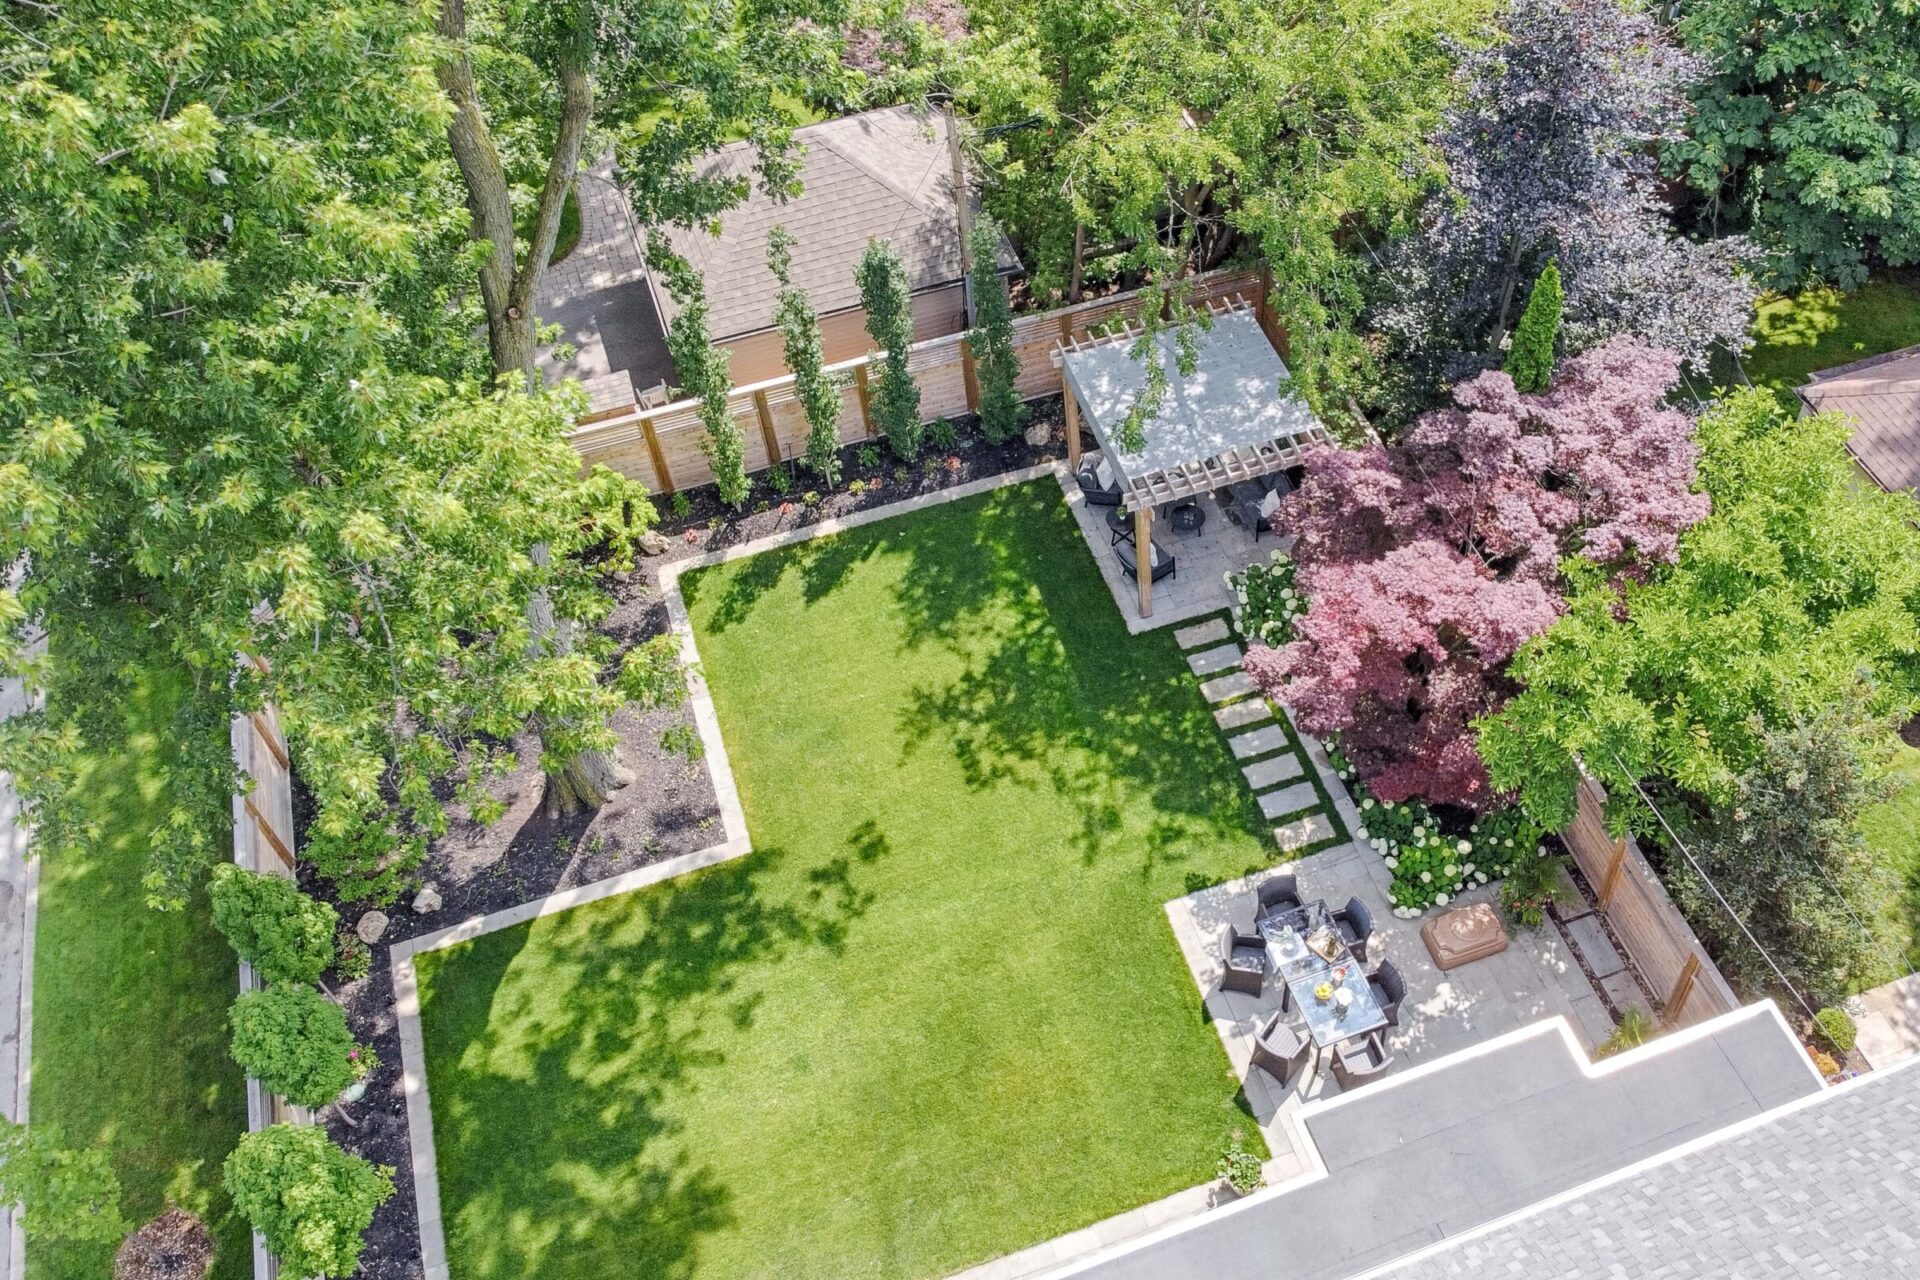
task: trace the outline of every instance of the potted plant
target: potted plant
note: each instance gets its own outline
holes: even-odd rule
[[[1242,1130],[1234,1129],[1217,1163],[1216,1173],[1236,1195],[1246,1195],[1260,1187],[1264,1179],[1262,1163],[1259,1157],[1245,1149]]]

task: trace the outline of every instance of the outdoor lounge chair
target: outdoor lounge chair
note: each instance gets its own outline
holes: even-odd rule
[[[1367,976],[1369,988],[1384,1015],[1389,1026],[1398,1027],[1400,1007],[1407,993],[1406,981],[1391,961],[1383,961],[1378,970]]]
[[[1297,877],[1289,873],[1271,877],[1261,882],[1256,890],[1257,906],[1255,917],[1256,932],[1271,919],[1300,909],[1303,905],[1298,893]]]
[[[1307,1056],[1310,1046],[1284,1019],[1282,1013],[1276,1012],[1256,1031],[1252,1042],[1251,1065],[1265,1071],[1283,1088],[1287,1086],[1294,1071]]]
[[[1292,482],[1283,474],[1271,474],[1252,480],[1239,482],[1229,486],[1229,502],[1225,504],[1229,518],[1251,531],[1257,544],[1261,533],[1274,533],[1271,509],[1274,500],[1269,496],[1276,494],[1283,497],[1293,489]]]
[[[1393,1055],[1387,1050],[1382,1034],[1376,1031],[1357,1044],[1350,1041],[1335,1046],[1332,1073],[1344,1092],[1355,1089],[1385,1074],[1393,1062]]]
[[[1152,564],[1151,581],[1156,583],[1165,578],[1174,576],[1176,572],[1176,557],[1150,538]],[[1126,576],[1137,579],[1137,549],[1131,541],[1118,543],[1112,548]]]
[[[1345,907],[1333,912],[1332,923],[1355,957],[1362,964],[1367,963],[1368,942],[1374,930],[1374,923],[1370,910],[1358,897],[1351,897]]]
[[[1267,963],[1266,952],[1262,940],[1241,933],[1230,923],[1222,926],[1219,937],[1219,944],[1222,963],[1221,988],[1257,996],[1261,994]]]
[[[1091,456],[1082,460],[1075,474],[1079,487],[1087,503],[1096,506],[1118,506],[1123,495],[1118,475],[1110,475],[1110,482],[1103,486],[1097,474],[1103,460],[1097,456]]]

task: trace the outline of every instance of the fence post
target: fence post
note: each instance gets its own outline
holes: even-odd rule
[[[782,461],[780,444],[771,412],[769,398],[764,390],[755,390],[752,397],[762,431],[768,458],[769,467]]]
[[[1697,954],[1689,954],[1664,1004],[1663,1021],[1670,1027],[1678,1024],[1685,1004],[1690,996],[1700,966]]]
[[[868,438],[873,438],[878,434],[873,423],[869,395],[867,368],[864,363],[855,367],[855,381],[862,422]]]
[[[963,339],[961,346],[962,368],[965,395],[969,411],[978,414],[980,405],[980,392],[975,365],[970,343]]]
[[[672,492],[675,488],[651,415],[642,415],[641,420],[641,427],[650,458],[654,467],[659,492]]]
[[[1064,423],[1069,469],[1078,471],[1081,449],[1079,414],[1077,398],[1069,382],[1064,364],[1062,368],[1062,389],[1064,408]]]
[[[1628,846],[1625,837],[1617,837],[1614,842],[1613,853],[1597,894],[1597,905],[1603,910],[1609,909],[1625,864]]]

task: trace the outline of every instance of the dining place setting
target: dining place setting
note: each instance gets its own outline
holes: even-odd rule
[[[1384,1073],[1394,1061],[1385,1041],[1385,1029],[1396,1026],[1406,984],[1390,961],[1369,972],[1366,966],[1374,929],[1371,912],[1357,896],[1336,909],[1323,900],[1301,900],[1294,875],[1271,876],[1259,886],[1253,930],[1245,931],[1231,922],[1222,929],[1223,988],[1263,996],[1269,976],[1277,980],[1279,1008],[1260,1019],[1254,1034],[1252,1062],[1285,1087],[1302,1067],[1317,1072],[1326,1063],[1343,1089],[1352,1089]]]

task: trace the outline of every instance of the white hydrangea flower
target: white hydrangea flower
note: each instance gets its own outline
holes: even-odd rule
[[[1431,883],[1433,878],[1431,871],[1421,871],[1420,876],[1422,883]]]
[[[1274,564],[1279,564],[1284,562],[1285,558],[1285,554],[1281,551],[1276,549],[1270,553],[1270,562]]]
[[[1435,895],[1435,905],[1444,906],[1449,902],[1449,895],[1445,892],[1441,892]]]
[[[1458,866],[1454,864],[1447,864],[1444,869],[1444,874],[1450,878],[1456,877],[1460,874]]]
[[[1462,865],[1462,872],[1471,874],[1476,869],[1476,863],[1468,862]]]
[[[1456,847],[1458,852],[1462,854],[1470,853],[1473,847],[1471,842],[1463,839],[1458,842]]]
[[[1355,835],[1360,839],[1365,840],[1370,838],[1368,829],[1363,826],[1356,829]]]
[[[1399,859],[1388,855],[1383,861],[1387,868],[1392,869],[1398,868],[1399,863]]]
[[[1363,799],[1361,807],[1364,810],[1371,810],[1375,804],[1374,800],[1370,796]]]
[[[1476,882],[1483,885],[1487,883],[1489,878],[1486,873],[1482,872],[1475,875]]]
[[[1424,825],[1416,825],[1413,829],[1412,834],[1415,839],[1422,840],[1426,837],[1426,830]]]

